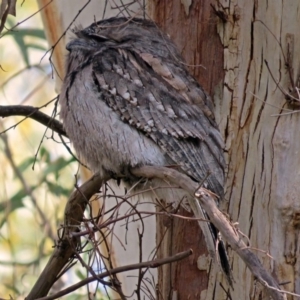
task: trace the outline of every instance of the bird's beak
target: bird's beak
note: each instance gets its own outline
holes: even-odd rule
[[[96,49],[95,48],[95,44],[94,46],[93,44],[88,42],[86,39],[81,38],[77,38],[72,40],[66,45],[66,48],[68,51],[81,50],[87,51]]]

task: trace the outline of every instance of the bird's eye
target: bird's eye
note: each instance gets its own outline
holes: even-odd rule
[[[89,38],[90,37],[99,42],[104,42],[108,40],[108,37],[102,35],[96,34],[89,34]]]

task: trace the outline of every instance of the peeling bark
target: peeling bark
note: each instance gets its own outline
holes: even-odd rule
[[[197,65],[189,68],[205,89],[213,96],[218,124],[226,142],[225,152],[227,157],[228,169],[226,188],[227,211],[233,221],[238,223],[239,229],[248,237],[253,249],[259,249],[270,253],[272,259],[262,252],[256,252],[266,268],[281,282],[289,282],[282,287],[286,290],[300,294],[300,289],[299,230],[300,203],[298,199],[299,191],[300,142],[297,138],[300,114],[296,113],[284,115],[291,108],[276,83],[286,90],[292,86],[286,66],[287,61],[292,68],[292,77],[296,83],[300,64],[300,43],[299,39],[300,17],[300,4],[296,1],[269,2],[265,1],[185,1],[179,0],[163,1],[149,1],[150,16],[166,31],[180,48],[188,64]],[[195,255],[188,265],[177,263],[162,269],[159,282],[165,300],[175,296],[179,299],[226,299],[226,295],[219,282],[227,289],[227,285],[217,273],[210,269],[210,265],[206,258],[206,247],[196,224],[190,222],[188,227],[182,220],[171,220],[171,225],[160,219],[157,241],[168,226],[167,242],[162,246],[158,256],[168,256],[181,250],[185,244],[194,250]],[[233,272],[236,283],[230,294],[232,299],[264,299],[264,293],[242,261],[231,252]],[[95,12],[92,12],[86,20],[90,23]],[[294,89],[292,94],[298,96]],[[198,264],[202,271],[196,269]]]
[[[282,287],[286,290],[300,294],[300,283],[299,240],[299,218],[300,206],[298,198],[300,186],[299,184],[300,146],[297,136],[300,118],[300,113],[282,115],[291,109],[277,83],[286,91],[292,86],[286,64],[290,64],[293,79],[299,88],[300,44],[299,38],[300,14],[300,4],[296,1],[269,2],[265,1],[211,1],[215,9],[209,8],[210,2],[193,1],[189,9],[189,17],[186,13],[179,0],[152,2],[151,14],[179,46],[188,63],[205,65],[206,69],[198,68],[193,69],[195,75],[206,89],[213,96],[220,128],[226,142],[225,152],[227,156],[228,168],[226,200],[228,201],[228,212],[232,220],[239,223],[238,228],[248,237],[252,248],[268,252],[273,258],[268,257],[264,252],[256,251],[263,264],[281,282],[289,282]],[[263,299],[265,295],[240,259],[232,253],[233,272],[236,283],[234,291],[230,291],[232,299]],[[224,293],[219,284],[215,285],[212,276],[208,282],[206,299],[224,299]],[[209,17],[212,11],[220,17]],[[219,37],[213,33],[216,25]],[[292,96],[298,96],[294,89]],[[172,236],[179,243],[178,236]]]
[[[162,30],[168,33],[172,39],[179,48],[187,63],[191,72],[210,95],[212,95],[216,86],[221,87],[224,76],[223,66],[223,48],[216,30],[216,26],[218,19],[215,15],[211,5],[214,1],[192,1],[189,7],[189,15],[183,1],[177,0],[175,1],[169,1],[149,2],[150,7],[149,12],[154,21],[158,23]],[[162,246],[158,251],[158,255],[162,257],[171,255],[188,245],[194,252],[194,259],[189,261],[189,265],[180,262],[169,266],[164,266],[159,274],[158,281],[159,289],[162,294],[159,299],[173,299],[170,297],[178,297],[174,299],[214,299],[214,291],[220,280],[221,275],[215,266],[211,262],[206,247],[204,238],[196,223],[177,220],[172,220],[172,225],[167,232]],[[157,242],[159,242],[162,234],[166,229],[164,221],[159,218],[157,219],[158,225]],[[181,209],[180,214],[193,216]],[[226,297],[224,292],[220,292],[221,297]],[[227,284],[224,279],[223,284],[227,289]],[[167,278],[166,274],[171,274]]]

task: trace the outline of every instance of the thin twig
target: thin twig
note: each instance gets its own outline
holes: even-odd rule
[[[156,268],[165,264],[167,264],[184,259],[193,254],[192,249],[179,253],[173,256],[161,259],[134,264],[124,266],[120,267],[98,274],[97,275],[98,278],[104,278],[110,275],[128,271],[146,268]],[[52,300],[70,293],[71,292],[96,280],[95,277],[89,277],[57,293],[47,297],[38,298],[34,300]]]
[[[21,183],[23,188],[36,209],[42,221],[41,226],[47,230],[47,234],[50,238],[54,240],[55,236],[52,231],[51,227],[49,223],[49,219],[48,219],[43,211],[40,207],[38,203],[38,201],[34,194],[32,189],[27,183],[22,173],[16,164],[14,160],[12,152],[10,148],[9,142],[6,134],[2,134],[0,137],[4,144],[4,152],[12,168],[14,173]]]
[[[40,107],[27,106],[21,105],[12,105],[4,106],[0,105],[0,117],[19,116],[25,116],[25,118],[21,121],[12,127],[18,126],[16,125],[28,118],[32,119],[44,125],[59,134],[67,137],[67,135],[63,127],[62,123],[57,120],[50,117],[46,114],[40,111]],[[5,132],[10,129],[6,129],[8,130],[2,131]]]
[[[82,220],[84,211],[87,205],[87,199],[90,199],[94,194],[98,192],[103,182],[107,181],[110,178],[106,177],[101,178],[99,175],[95,175],[78,189],[81,191],[76,190],[73,192],[68,201],[65,210],[65,219],[63,236],[43,271],[26,299],[27,300],[35,300],[38,298],[46,296],[56,280],[58,275],[74,254],[74,250],[79,240],[75,238],[71,239],[70,238],[72,232],[76,231]]]
[[[144,166],[130,170],[132,174],[139,177],[167,179],[172,183],[178,185],[195,197],[195,201],[200,201],[201,205],[208,215],[211,221],[221,233],[223,238],[227,241],[235,252],[241,257],[252,273],[262,285],[266,287],[267,293],[275,300],[281,300],[286,299],[285,292],[281,290],[277,281],[265,269],[255,254],[249,249],[236,231],[233,225],[217,207],[211,192],[203,188],[201,188],[195,193],[198,184],[192,180],[187,176],[172,169],[163,167]]]

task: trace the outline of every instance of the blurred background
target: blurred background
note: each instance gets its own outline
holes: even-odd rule
[[[32,120],[26,120],[22,117],[11,117],[0,120],[0,162],[1,166],[0,171],[0,298],[9,299],[23,299],[33,285],[53,250],[54,242],[57,238],[57,230],[63,219],[63,210],[68,197],[73,189],[78,166],[62,144],[58,136]],[[49,60],[48,46],[38,5],[36,1],[17,1],[17,17],[9,16],[0,38],[0,79],[1,105],[16,105],[45,106],[41,111],[52,116],[56,95],[55,91],[55,82]],[[82,277],[79,270],[72,272],[72,278],[63,278],[71,282]],[[74,300],[79,292],[65,298]],[[11,31],[6,30],[20,23]]]
[[[65,205],[76,183],[81,183],[87,180],[91,174],[86,170],[81,169],[79,174],[79,164],[63,145],[59,136],[44,126],[32,120],[17,116],[0,119],[0,280],[0,299],[24,299],[28,294],[47,263],[62,232]],[[58,118],[57,98],[64,75],[64,60],[67,54],[64,43],[73,36],[70,29],[77,25],[86,26],[97,20],[119,14],[129,15],[136,4],[134,1],[105,1],[93,0],[84,2],[80,0],[52,1],[36,0],[38,1],[16,1],[16,16],[8,15],[5,26],[0,34],[0,106],[23,105],[37,107],[46,114]],[[114,293],[95,283],[86,286],[63,298],[65,299],[101,299],[106,299]],[[74,268],[63,275],[55,284],[50,292],[54,293],[87,277],[89,273],[78,261]],[[105,269],[98,253],[93,246],[85,248],[81,255],[82,259],[98,273]],[[132,249],[138,250],[137,241],[110,251],[115,262],[122,257],[120,251],[126,252],[130,257],[137,258]],[[154,243],[155,218],[148,218],[145,222],[151,222],[152,226],[148,226],[151,232],[152,240],[146,244],[147,251],[153,251],[149,245]],[[103,203],[99,201],[93,201],[91,210],[98,212]],[[2,0],[0,7],[0,17],[3,10],[8,2]],[[128,228],[120,225],[124,239]],[[139,222],[135,222],[134,226],[140,227]],[[129,263],[128,257],[124,262]],[[85,239],[80,240],[85,244]],[[135,17],[139,14],[134,12]],[[136,288],[134,283],[131,287]]]

